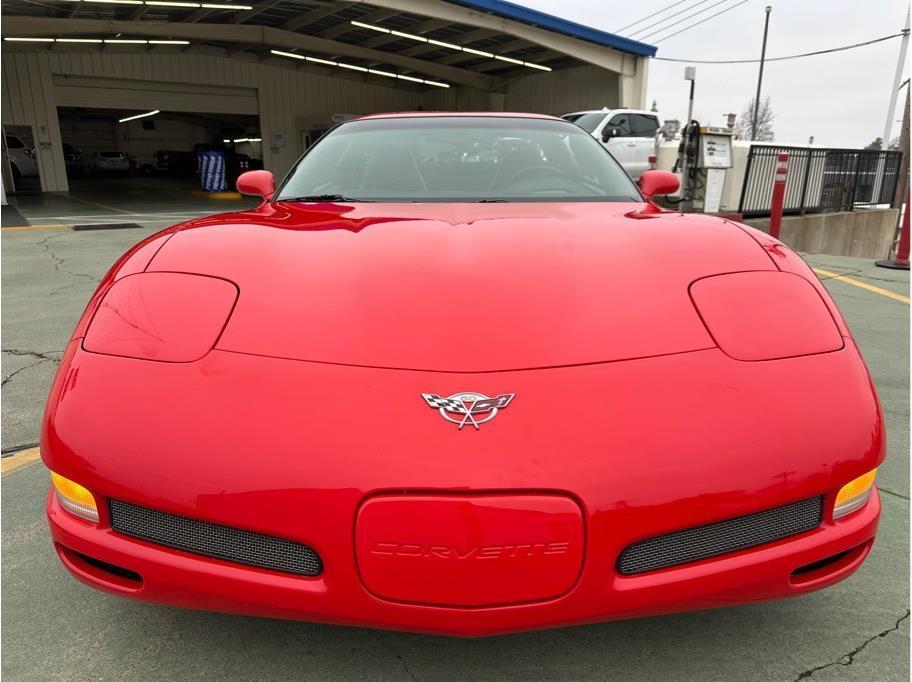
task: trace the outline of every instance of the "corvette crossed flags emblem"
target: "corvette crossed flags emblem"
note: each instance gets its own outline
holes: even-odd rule
[[[497,414],[499,410],[504,408],[511,402],[515,395],[511,393],[491,397],[475,392],[463,392],[444,397],[429,393],[422,393],[421,396],[431,408],[437,409],[443,418],[457,425],[460,430],[467,424],[471,424],[476,430],[483,424],[493,419]]]

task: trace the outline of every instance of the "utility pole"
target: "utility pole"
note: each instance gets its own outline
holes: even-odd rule
[[[765,11],[765,20],[760,63],[757,87],[755,99],[751,130],[751,141],[757,140],[757,130],[761,91],[764,67],[769,23],[772,6],[766,6]]]
[[[912,13],[912,8],[907,9],[907,14],[902,36],[900,50],[888,107],[884,131],[882,138],[883,141],[882,148],[887,149],[891,140],[892,127],[894,121],[898,92],[901,88],[901,84],[902,78],[906,64],[906,58],[909,40],[910,30],[910,13]]]
[[[894,196],[893,207],[901,209],[906,197],[909,182],[910,160],[910,89],[912,89],[908,80],[905,85],[906,89],[906,95],[900,139],[900,144],[899,148],[902,154],[897,180],[896,191]],[[910,210],[907,205],[906,210]],[[886,148],[886,140],[884,146]]]
[[[900,139],[901,162],[898,170],[896,186],[892,207],[898,209],[896,236],[886,260],[874,262],[878,266],[893,269],[909,270],[909,213],[912,208],[909,204],[910,136],[910,91],[912,87],[908,78],[904,84],[906,91],[906,97]],[[894,255],[894,243],[896,250]]]

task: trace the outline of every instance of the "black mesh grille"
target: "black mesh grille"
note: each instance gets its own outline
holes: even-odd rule
[[[147,508],[116,500],[110,500],[111,525],[115,531],[144,540],[193,553],[264,568],[307,576],[319,575],[323,567],[319,555],[309,547],[289,540],[193,519]]]
[[[744,516],[651,538],[630,545],[622,551],[617,563],[618,572],[627,575],[637,574],[696,561],[760,545],[802,533],[818,527],[822,521],[823,497],[815,497],[779,507]]]

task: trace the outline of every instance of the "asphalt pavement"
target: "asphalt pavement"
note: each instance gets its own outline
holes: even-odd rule
[[[61,566],[51,546],[42,511],[49,477],[39,460],[2,473],[2,673],[12,679],[382,679],[416,680],[522,678],[528,679],[721,680],[909,680],[909,273],[876,268],[867,260],[808,255],[841,308],[868,362],[887,420],[889,455],[878,476],[884,507],[878,538],[871,556],[857,574],[833,588],[792,599],[709,611],[472,640],[467,640],[223,615],[146,605],[97,592],[72,579]],[[43,404],[61,352],[92,290],[113,261],[131,245],[179,218],[162,213],[198,214],[237,207],[188,201],[163,210],[160,204],[140,206],[118,197],[101,202],[19,206],[34,228],[2,232],[2,447],[7,456],[36,444]],[[131,221],[142,227],[99,231],[71,231],[77,212],[96,220]]]

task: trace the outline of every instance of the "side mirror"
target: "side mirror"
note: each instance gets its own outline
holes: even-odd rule
[[[654,196],[672,194],[678,191],[680,187],[680,181],[677,175],[669,171],[659,170],[646,170],[640,177],[637,182],[638,187],[648,200],[651,200]]]
[[[622,135],[622,129],[618,127],[614,126],[606,126],[602,132],[602,141],[605,142],[609,141],[611,138],[618,137]]]
[[[275,179],[271,172],[264,170],[245,171],[237,178],[236,185],[237,191],[242,194],[262,197],[264,199],[268,199],[275,193]]]

